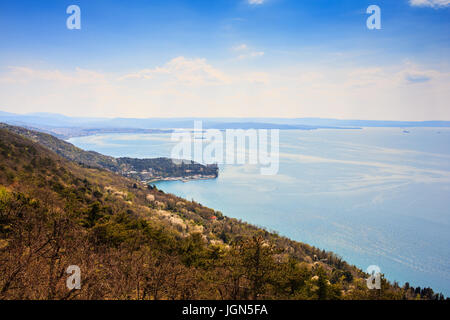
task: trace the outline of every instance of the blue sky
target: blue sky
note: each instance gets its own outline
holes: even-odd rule
[[[402,0],[380,1],[320,0],[265,0],[153,1],[144,0],[122,1],[105,0],[73,1],[50,0],[42,1],[3,0],[0,4],[0,110],[20,112],[59,112],[71,115],[88,116],[259,116],[301,117],[305,116],[378,119],[413,120],[450,119],[450,112],[446,105],[449,100],[450,14],[450,0]],[[81,30],[67,30],[66,25],[66,8],[73,3],[81,8]],[[368,30],[366,8],[374,3],[381,8],[382,30]]]

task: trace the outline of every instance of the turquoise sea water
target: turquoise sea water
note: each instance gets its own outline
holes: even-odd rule
[[[450,296],[450,129],[438,128],[412,128],[408,134],[397,128],[365,128],[361,130],[322,130],[304,131],[298,130],[280,131],[280,162],[279,173],[274,176],[261,176],[258,166],[244,165],[221,165],[219,179],[187,182],[158,182],[158,187],[163,190],[198,202],[221,211],[225,214],[278,232],[289,237],[336,253],[349,262],[365,270],[369,265],[378,265],[389,280],[397,280],[402,284],[408,280],[412,286],[429,286]],[[135,157],[139,158],[169,156],[176,142],[171,141],[171,134],[106,134],[69,139],[73,144],[87,150],[94,150],[107,155]]]

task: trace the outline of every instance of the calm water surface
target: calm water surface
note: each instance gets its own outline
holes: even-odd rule
[[[278,176],[262,176],[257,166],[222,165],[218,179],[187,182],[159,182],[158,187],[163,190],[198,202],[221,211],[226,215],[277,231],[281,234],[336,253],[364,270],[370,265],[378,265],[388,278],[403,283],[408,280],[414,286],[429,286],[450,296],[450,130],[439,128],[414,128],[405,133],[400,128],[366,128],[362,130],[322,130],[306,131],[296,130],[280,132],[280,166]],[[113,156],[124,156],[141,158],[152,157],[169,157],[176,142],[171,141],[171,134],[106,134],[69,139],[71,143],[82,148]]]

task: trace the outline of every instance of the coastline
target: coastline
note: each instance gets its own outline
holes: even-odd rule
[[[383,271],[388,275],[390,280],[402,283],[409,281],[411,284],[412,279],[419,279],[414,281],[415,285],[426,286],[430,286],[430,280],[424,280],[423,275],[414,271],[414,278],[400,274],[405,273],[403,267],[400,271],[400,266],[396,266],[397,269],[392,270],[391,262],[386,259],[375,259],[374,257],[358,256],[355,258],[351,252],[350,254],[341,248],[332,247],[325,243],[321,242],[317,242],[317,239],[306,231],[307,237],[303,233],[302,237],[298,237],[289,230],[285,230],[271,226],[273,225],[266,225],[268,228],[276,230],[282,234],[288,236],[289,238],[304,242],[321,248],[325,248],[331,251],[344,255],[347,261],[363,269],[374,262],[381,266]],[[214,177],[196,175],[185,177],[177,175],[176,177],[166,177],[156,176],[138,180],[145,184],[150,184],[167,181],[180,181],[184,184],[177,184],[171,183],[161,187],[162,191],[175,194],[189,200],[191,196],[182,195],[173,191],[183,189],[183,185],[188,188],[192,184],[185,185],[186,182],[198,180],[208,180]],[[265,225],[264,222],[258,222],[244,215],[240,214],[242,209],[238,208],[237,214],[233,217],[259,225]],[[432,287],[447,294],[448,291],[443,288],[436,285],[436,280]],[[201,203],[213,208],[221,210],[216,206],[205,202],[200,199],[196,199]],[[205,197],[209,194],[207,190],[203,190],[200,194]],[[328,137],[327,132],[322,133],[318,132],[321,136]],[[400,135],[405,136],[404,132],[393,130]],[[391,128],[383,128],[387,129],[387,133],[391,134]],[[375,128],[374,132],[377,133],[380,128]],[[201,184],[208,187],[208,183]],[[294,221],[291,220],[291,224],[295,225]],[[210,199],[214,199],[214,193]],[[296,219],[291,217],[288,216],[289,219]],[[438,277],[435,275],[432,280]],[[226,181],[229,179],[220,179]],[[261,212],[265,210],[260,208]],[[368,133],[372,132],[369,129]],[[217,187],[220,187],[220,182]],[[392,146],[397,148],[399,146]],[[251,210],[246,211],[251,212]]]
[[[214,175],[204,175],[200,176],[198,175],[194,175],[196,176],[180,177],[159,177],[154,179],[142,181],[143,183],[148,184],[157,182],[168,181],[180,181],[184,183],[191,181],[202,180],[206,180],[215,179],[218,177]]]

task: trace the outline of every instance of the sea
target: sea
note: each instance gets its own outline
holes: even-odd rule
[[[276,232],[282,235],[335,253],[348,262],[364,270],[373,265],[377,265],[388,280],[397,282],[401,285],[408,281],[411,286],[429,287],[450,297],[450,128],[363,128],[356,129],[281,130],[279,134],[279,169],[276,175],[262,175],[260,165],[240,164],[221,164],[219,178],[210,180],[178,181],[163,181],[155,183],[159,189],[202,204],[220,211],[224,214]],[[105,134],[72,138],[68,141],[81,148],[116,157],[133,157],[137,158],[170,157],[173,149],[177,144],[170,133],[138,134]]]

